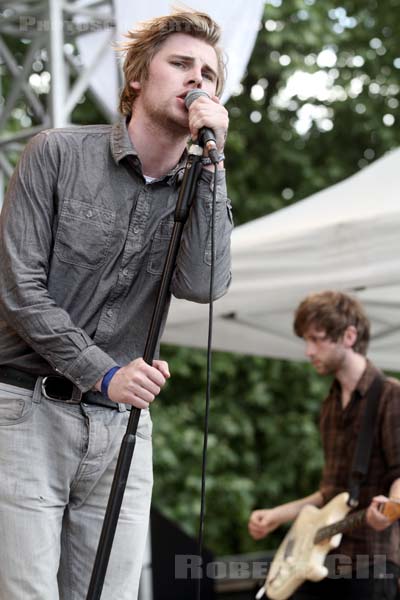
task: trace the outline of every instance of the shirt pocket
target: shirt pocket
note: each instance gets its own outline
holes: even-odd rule
[[[155,232],[151,247],[147,268],[147,272],[154,275],[161,275],[163,270],[168,249],[174,225],[174,217],[172,215],[160,222]]]
[[[115,219],[115,213],[110,210],[73,199],[66,199],[63,204],[55,240],[54,252],[61,261],[91,270],[97,269],[105,263],[110,246]]]

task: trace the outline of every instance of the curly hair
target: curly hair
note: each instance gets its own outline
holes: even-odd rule
[[[366,354],[370,337],[370,323],[360,302],[355,298],[342,292],[336,291],[325,291],[317,293],[313,293],[309,295],[301,302],[296,311],[294,322],[294,331],[298,337],[303,337],[312,325],[317,329],[325,331],[326,335],[333,341],[339,340],[349,326],[354,326],[357,332],[357,337],[353,350],[363,355]]]
[[[120,95],[119,108],[120,113],[126,116],[131,115],[132,105],[138,93],[130,87],[130,81],[143,81],[147,80],[151,60],[169,36],[175,33],[183,33],[202,40],[211,45],[216,52],[218,64],[216,95],[220,95],[223,89],[226,77],[224,56],[222,49],[219,45],[221,34],[220,26],[205,13],[190,10],[183,12],[175,12],[170,15],[158,17],[141,23],[137,29],[128,31],[126,35],[129,41],[121,43],[115,47],[119,51],[125,53],[123,65],[124,81],[124,86]]]

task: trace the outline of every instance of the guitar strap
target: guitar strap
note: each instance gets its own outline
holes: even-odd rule
[[[360,487],[366,476],[368,471],[372,447],[374,432],[374,428],[376,421],[380,396],[383,388],[384,376],[379,372],[374,379],[367,393],[366,404],[360,431],[357,440],[349,483],[349,492],[350,496],[347,504],[353,508],[358,506],[359,500]]]

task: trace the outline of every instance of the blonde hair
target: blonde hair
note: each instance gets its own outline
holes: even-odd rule
[[[187,10],[183,12],[175,12],[170,15],[155,18],[141,23],[137,29],[128,31],[126,36],[130,40],[116,46],[117,50],[126,54],[123,64],[124,84],[120,97],[119,110],[124,116],[130,116],[132,109],[132,105],[138,93],[130,87],[130,81],[137,81],[142,82],[147,79],[151,60],[169,36],[175,33],[184,33],[204,41],[213,47],[217,56],[218,66],[216,94],[220,95],[223,89],[225,81],[225,63],[222,49],[219,45],[221,34],[219,25],[205,13]]]

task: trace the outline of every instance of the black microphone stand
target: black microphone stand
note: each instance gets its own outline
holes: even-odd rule
[[[99,541],[86,600],[99,600],[101,595],[124,494],[136,441],[136,436],[141,410],[132,406],[125,436],[122,441]],[[189,150],[189,154],[174,214],[174,225],[165,262],[157,298],[154,309],[143,356],[144,361],[151,365],[153,361],[155,350],[158,340],[166,303],[169,295],[169,290],[184,225],[188,216],[195,192],[197,180],[202,168],[201,159],[204,149],[197,145],[192,145]]]

